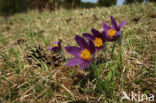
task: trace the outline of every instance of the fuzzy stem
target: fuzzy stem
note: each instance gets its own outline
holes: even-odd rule
[[[123,36],[123,32],[121,31],[119,44],[120,46],[120,64],[122,61],[122,45],[123,47],[122,42]]]
[[[97,67],[96,69],[97,65],[96,67],[96,61],[94,60],[91,64],[89,70],[90,68],[90,79],[93,79],[97,77],[98,76],[97,71]]]
[[[107,43],[105,43],[105,45],[103,49],[102,50],[104,54],[105,59],[106,58],[106,54],[107,48]]]
[[[114,50],[116,45],[116,41],[115,41],[112,48],[111,53],[111,58],[112,60]]]
[[[63,44],[61,49],[62,49],[60,52],[61,56],[62,56],[64,61],[66,61],[67,60],[65,55],[63,54],[65,54],[63,48],[64,50],[64,46]]]
[[[64,59],[66,60],[64,53],[65,52],[61,50],[59,53],[63,58]]]

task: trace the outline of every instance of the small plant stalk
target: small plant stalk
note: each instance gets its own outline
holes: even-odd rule
[[[105,46],[102,50],[102,54],[103,52],[106,59],[107,46],[107,43],[105,43]]]
[[[64,62],[65,61],[67,60],[65,55],[63,54],[65,54],[63,49],[58,53],[62,56]],[[63,47],[64,49],[64,45],[62,45],[62,49]]]
[[[111,60],[113,57],[113,55],[116,44],[116,41],[115,41],[112,48],[111,53]]]
[[[119,41],[120,51],[119,50],[120,54],[120,64],[122,61],[122,53],[123,49],[122,51],[123,42],[122,44],[123,35],[123,31],[121,31],[121,33]]]
[[[89,68],[90,72],[90,76],[91,78],[89,79],[93,79],[97,77],[98,78],[97,68],[96,61],[95,59],[91,64]]]

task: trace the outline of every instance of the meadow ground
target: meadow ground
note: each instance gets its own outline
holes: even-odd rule
[[[153,94],[156,96],[156,30],[156,3],[148,3],[146,4],[138,4],[124,5],[120,7],[99,8],[68,10],[61,9],[52,12],[46,11],[42,12],[30,11],[28,13],[16,14],[8,18],[0,17],[0,88],[0,103],[62,103],[60,102],[69,103],[95,103],[120,102],[123,89],[127,93],[133,92],[143,94]],[[78,67],[66,67],[66,63],[61,59],[59,60],[58,54],[51,54],[47,48],[53,45],[54,41],[61,39],[63,46],[72,45],[77,45],[74,39],[76,33],[80,35],[85,32],[91,32],[91,27],[103,31],[102,24],[103,21],[110,23],[110,16],[114,16],[118,22],[126,20],[128,21],[122,30],[123,30],[123,43],[121,48],[117,43],[112,59],[110,53],[112,49],[113,43],[107,43],[104,55],[102,51],[96,55],[99,61],[95,68],[96,68],[96,75],[90,78],[88,70],[77,70]],[[64,51],[67,59],[72,58],[68,53]],[[126,100],[123,102],[130,102]],[[122,53],[120,51],[122,47]]]

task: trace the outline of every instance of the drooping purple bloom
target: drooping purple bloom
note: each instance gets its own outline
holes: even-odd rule
[[[82,34],[83,36],[84,37],[88,40],[92,40],[95,46],[96,51],[98,51],[104,47],[105,45],[105,35],[107,34],[102,33],[97,30],[93,28],[91,30],[93,35],[92,35],[88,33],[84,33]]]
[[[61,50],[61,43],[62,41],[60,39],[58,43],[56,40],[53,47],[49,47],[48,49],[54,52],[62,51]]]
[[[106,34],[106,41],[111,41],[109,42],[116,41],[120,36],[120,31],[123,26],[128,22],[126,21],[124,21],[118,25],[117,24],[117,23],[114,17],[113,16],[109,17],[111,18],[111,21],[112,27],[111,27],[107,24],[104,22],[103,21],[103,26],[104,30],[103,33]]]
[[[75,39],[76,41],[79,46],[80,47],[73,46],[69,46],[65,47],[65,49],[66,51],[76,57],[71,59],[67,62],[67,66],[73,66],[80,65],[79,70],[86,68],[88,65],[89,67],[89,65],[93,59],[95,54],[95,47],[92,41],[90,39],[89,42],[87,42],[81,37],[77,35],[76,34]]]

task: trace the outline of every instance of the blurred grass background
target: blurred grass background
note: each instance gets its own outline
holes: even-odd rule
[[[27,13],[16,13],[12,16],[5,18],[1,15],[0,20],[1,25],[0,32],[0,103],[47,103],[56,103],[67,102],[79,103],[114,102],[120,102],[122,90],[123,90],[130,94],[131,91],[156,95],[156,54],[156,46],[155,48],[156,40],[156,31],[155,27],[156,23],[156,3],[151,3],[134,3],[118,7],[114,6],[106,7],[96,7],[88,9],[84,8],[70,9],[69,10],[62,8],[51,11],[45,9],[41,11],[37,9],[27,11]],[[107,43],[106,56],[102,58],[102,63],[96,66],[97,72],[97,77],[93,80],[87,79],[87,71],[77,71],[78,66],[69,68],[65,66],[65,62],[64,61],[60,67],[48,66],[44,62],[39,66],[30,65],[27,61],[26,58],[29,53],[36,44],[41,46],[45,53],[49,53],[47,47],[52,46],[55,40],[62,39],[64,46],[71,45],[76,45],[74,38],[75,34],[79,34],[80,35],[85,32],[90,32],[91,28],[95,28],[102,32],[102,22],[104,21],[110,24],[110,16],[114,16],[118,22],[118,23],[127,19],[128,22],[123,29],[123,50],[122,54],[123,58],[122,62],[120,61],[119,46],[117,45],[114,51],[114,57],[110,60],[110,54],[112,46],[112,43]],[[65,52],[65,55],[69,58],[71,57]],[[102,57],[100,53],[96,56]]]
[[[25,12],[31,9],[32,11],[32,9],[36,9],[40,11],[47,9],[45,10],[51,10],[49,11],[55,10],[61,8],[71,9],[78,8],[92,8],[98,6],[103,6],[108,7],[114,5],[118,5],[119,2],[121,6],[122,2],[123,4],[127,4],[139,2],[139,3],[144,2],[155,2],[155,0],[97,0],[93,2],[92,0],[88,1],[82,0],[10,0],[12,1],[8,0],[0,0],[0,15],[7,16],[12,15],[16,13]]]

